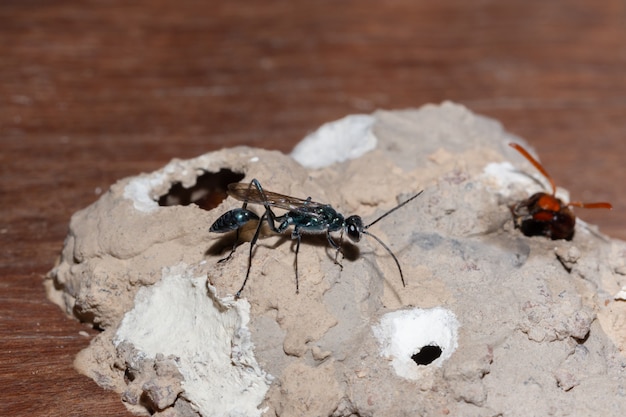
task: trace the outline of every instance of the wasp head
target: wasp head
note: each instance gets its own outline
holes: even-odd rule
[[[348,236],[351,240],[355,242],[359,242],[361,238],[364,229],[363,222],[360,216],[356,215],[352,215],[346,219],[345,224],[345,229]]]

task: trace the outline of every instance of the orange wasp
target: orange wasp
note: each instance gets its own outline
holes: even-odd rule
[[[539,192],[511,207],[515,227],[520,229],[525,236],[535,236],[540,235],[548,237],[554,240],[560,239],[571,240],[574,234],[576,219],[571,207],[612,209],[612,205],[607,202],[586,203],[576,202],[565,203],[555,196],[556,192],[556,187],[552,178],[538,161],[532,157],[529,152],[516,142],[508,144],[522,154],[551,183],[552,193]]]

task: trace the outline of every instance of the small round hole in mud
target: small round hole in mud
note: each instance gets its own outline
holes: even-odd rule
[[[442,353],[442,349],[438,346],[434,345],[428,345],[421,348],[419,352],[411,356],[411,359],[418,365],[428,365],[440,357]]]
[[[227,196],[227,184],[239,182],[245,177],[245,174],[232,171],[228,169],[221,169],[218,173],[207,172],[199,176],[196,181],[196,184],[186,189],[180,182],[174,183],[166,194],[159,197],[158,204],[162,206],[188,205],[193,203],[197,205],[202,209],[209,210],[218,206]]]

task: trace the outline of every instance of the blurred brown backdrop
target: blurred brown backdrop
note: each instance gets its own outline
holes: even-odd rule
[[[157,169],[173,157],[186,158],[227,146],[246,145],[288,151],[308,132],[324,122],[352,113],[419,106],[448,99],[464,104],[472,110],[501,120],[506,129],[530,141],[559,185],[569,189],[574,200],[611,200],[614,211],[578,210],[579,215],[613,237],[626,239],[626,197],[622,191],[626,170],[626,2],[614,0],[497,1],[426,0],[272,1],[223,2],[195,0],[85,0],[3,0],[0,4],[0,382],[0,416],[114,416],[127,414],[117,395],[104,391],[72,369],[73,356],[90,341],[77,333],[86,328],[65,318],[59,309],[46,300],[41,281],[59,253],[71,214],[91,203],[118,178]]]

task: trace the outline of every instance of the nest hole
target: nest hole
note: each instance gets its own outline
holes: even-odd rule
[[[428,345],[421,348],[419,352],[411,356],[411,359],[418,365],[428,365],[433,362],[440,357],[442,353],[442,349],[438,346],[434,345]]]
[[[232,183],[240,182],[245,176],[245,174],[226,169],[222,169],[216,173],[207,172],[197,177],[196,184],[188,188],[184,187],[180,182],[173,183],[167,193],[159,197],[158,202],[159,206],[168,206],[197,204],[202,209],[209,210],[218,206],[227,196],[227,186]]]

